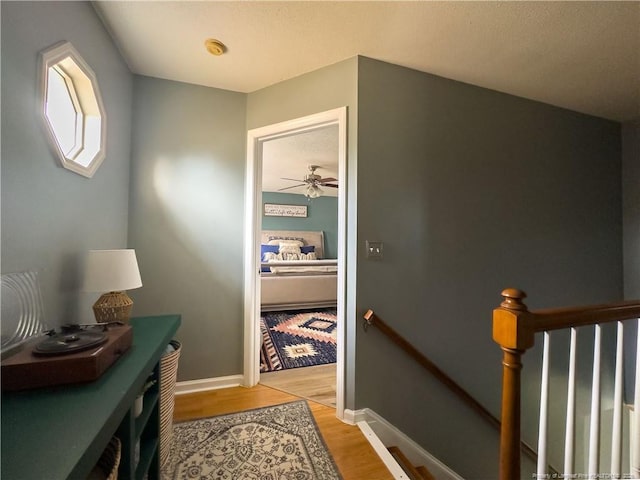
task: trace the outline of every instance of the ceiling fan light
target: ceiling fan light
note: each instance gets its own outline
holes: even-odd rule
[[[305,195],[309,198],[317,198],[321,196],[323,192],[317,185],[310,184],[307,188]]]

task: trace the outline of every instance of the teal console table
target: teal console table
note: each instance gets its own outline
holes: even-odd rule
[[[116,435],[123,442],[118,479],[142,479],[147,472],[150,479],[159,478],[159,362],[166,347],[175,334],[181,322],[179,314],[133,318],[130,323],[133,329],[133,342],[128,352],[95,381],[85,384],[18,392],[2,392],[1,405],[1,478],[21,480],[42,480],[85,479],[97,462],[112,436]],[[143,413],[136,418],[133,405],[152,372],[158,381],[145,395]],[[134,464],[134,453],[138,440],[140,447],[139,463]]]

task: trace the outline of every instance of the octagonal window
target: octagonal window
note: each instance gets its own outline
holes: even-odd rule
[[[106,132],[106,118],[95,74],[69,42],[65,42],[42,52],[42,112],[50,142],[63,167],[90,178],[100,165],[105,156]]]

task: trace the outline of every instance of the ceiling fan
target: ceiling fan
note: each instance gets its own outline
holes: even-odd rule
[[[281,178],[284,180],[300,182],[304,182],[277,190],[281,191],[302,186],[306,186],[306,190],[305,195],[310,198],[316,198],[322,195],[323,192],[320,186],[334,188],[338,188],[337,179],[332,177],[323,178],[314,172],[321,167],[317,165],[309,165],[308,168],[310,172],[304,176],[303,180],[288,178]]]

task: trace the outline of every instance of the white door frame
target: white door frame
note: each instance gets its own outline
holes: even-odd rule
[[[244,361],[243,386],[250,387],[259,383],[259,348],[261,340],[258,320],[260,316],[260,240],[262,203],[262,165],[263,143],[278,138],[284,137],[334,124],[338,126],[338,173],[340,185],[338,192],[338,247],[337,316],[339,320],[337,330],[336,416],[340,419],[344,418],[345,396],[345,377],[344,373],[346,325],[345,311],[346,291],[346,239],[347,217],[346,212],[347,184],[347,108],[343,107],[247,131],[247,167],[245,191],[244,278]]]

